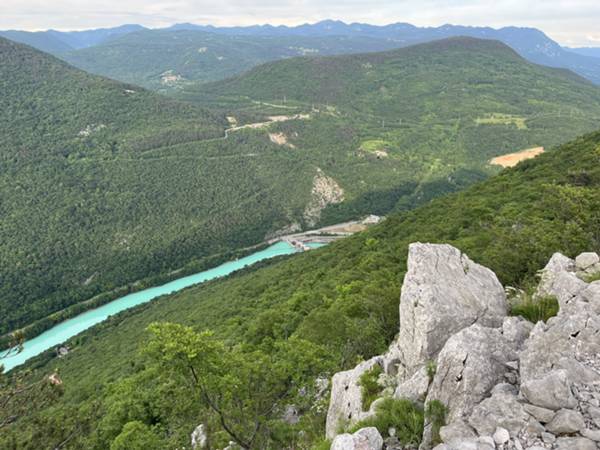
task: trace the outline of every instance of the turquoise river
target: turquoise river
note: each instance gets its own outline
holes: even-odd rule
[[[48,349],[55,347],[96,324],[119,312],[150,301],[158,297],[175,292],[190,286],[227,275],[244,267],[266,259],[281,255],[294,254],[297,250],[286,242],[282,241],[272,245],[265,249],[234,261],[227,262],[217,267],[172,281],[160,286],[154,287],[123,296],[95,309],[86,312],[60,323],[34,338],[25,342],[22,351],[17,354],[13,354],[0,359],[0,363],[7,371],[21,364]],[[310,247],[318,247],[324,244],[310,244]]]

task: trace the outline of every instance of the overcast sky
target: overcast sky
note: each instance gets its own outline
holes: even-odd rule
[[[348,22],[363,22],[377,24],[385,24],[395,22],[407,22],[421,26],[437,26],[448,23],[455,24],[500,27],[510,25],[535,27],[541,29],[563,45],[587,45],[600,47],[600,0],[379,0],[369,1],[347,0],[0,0],[0,29],[15,29],[38,30],[51,28],[63,30],[83,29],[114,26],[126,23],[136,23],[151,27],[162,27],[181,22],[221,25],[282,24],[293,25],[327,19],[339,19]]]

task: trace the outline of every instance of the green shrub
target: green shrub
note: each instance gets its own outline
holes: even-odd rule
[[[530,295],[524,295],[522,298],[512,304],[510,314],[514,316],[520,316],[533,323],[537,323],[539,321],[546,321],[557,314],[559,310],[559,305],[558,300],[554,297],[548,296],[535,299]]]
[[[425,412],[425,416],[432,426],[432,441],[433,445],[441,444],[440,431],[441,427],[446,424],[446,419],[447,409],[445,405],[438,400],[433,400],[426,405]]]
[[[426,367],[426,372],[430,383],[432,382],[437,370],[437,365],[435,361],[431,360],[427,362]]]
[[[409,400],[405,399],[400,399],[386,398],[376,406],[376,416],[361,421],[351,428],[350,432],[354,432],[365,427],[376,427],[383,436],[388,436],[388,431],[391,427],[396,429],[396,435],[402,445],[409,445],[418,446],[421,442],[424,426],[424,414],[421,408]]]
[[[382,391],[382,387],[378,384],[378,379],[381,373],[383,372],[381,366],[376,365],[364,373],[359,377],[359,386],[361,386],[361,391],[362,407],[364,411],[368,411],[372,403],[378,398]]]
[[[332,444],[331,440],[324,439],[318,442],[317,442],[313,445],[312,450],[329,450]]]
[[[584,279],[585,282],[590,283],[597,281],[600,281],[600,272],[597,273],[585,276]]]

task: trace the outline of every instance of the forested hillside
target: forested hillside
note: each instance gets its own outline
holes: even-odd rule
[[[487,163],[495,156],[541,145],[548,147],[595,128],[600,114],[600,90],[574,75],[529,64],[500,43],[457,39],[388,53],[330,58],[300,58],[262,66],[247,75],[197,93],[197,101],[216,112],[161,97],[139,88],[92,76],[25,46],[1,41],[2,52],[0,114],[0,187],[2,223],[0,304],[5,312],[0,321],[0,332],[7,332],[43,319],[27,330],[29,336],[79,310],[80,301],[102,294],[95,304],[134,288],[195,271],[236,256],[235,251],[255,245],[290,225],[305,227],[411,208],[441,194],[454,191],[498,171]],[[240,129],[243,123],[263,123]]]
[[[233,153],[240,146],[266,148],[265,140],[254,136],[223,140],[225,119],[197,107],[170,100],[136,87],[89,75],[36,50],[0,39],[0,116],[0,179],[1,241],[0,332],[7,332],[93,296],[152,276],[164,275],[196,260],[190,271],[216,262],[202,261],[202,257],[232,258],[230,251],[261,242],[268,231],[287,222],[282,205],[288,204],[291,188],[269,193],[294,162],[274,157],[276,152],[267,150],[260,162]],[[306,182],[306,203],[310,194],[310,178],[305,176]],[[300,178],[304,173],[301,167],[293,172]],[[60,314],[50,321],[62,319]]]
[[[323,249],[258,267],[124,313],[70,341],[71,353],[59,360],[49,352],[32,365],[35,378],[58,369],[65,394],[54,405],[28,415],[6,431],[0,443],[9,448],[33,448],[65,442],[65,448],[123,448],[124,443],[144,442],[147,449],[189,446],[189,435],[200,422],[207,424],[212,446],[221,447],[232,437],[219,423],[219,416],[206,405],[201,383],[192,379],[187,367],[196,367],[202,374],[213,373],[208,393],[219,392],[225,418],[236,420],[235,430],[244,438],[256,424],[261,433],[251,448],[312,448],[323,436],[325,411],[312,387],[317,376],[325,376],[385,350],[397,327],[399,292],[406,265],[407,245],[412,242],[448,242],[470,255],[476,261],[493,269],[505,285],[528,287],[536,273],[556,250],[570,256],[600,248],[600,133],[594,133],[506,171],[463,192],[438,199],[411,212],[392,216],[376,227]],[[290,425],[279,420],[288,403],[294,403],[300,411],[300,422]],[[212,330],[215,336],[195,334],[190,330],[173,326],[154,326],[146,332],[150,323],[167,321],[188,325],[195,331]],[[241,411],[226,399],[233,398],[247,406]],[[211,358],[198,364],[198,354]],[[268,413],[252,412],[269,405]]]
[[[328,164],[333,175],[343,185],[350,185],[358,178],[381,191],[387,191],[388,202],[399,208],[450,190],[452,182],[472,181],[485,174],[487,162],[494,156],[539,146],[550,147],[595,129],[600,118],[599,89],[570,72],[542,67],[527,62],[506,46],[496,41],[455,38],[382,53],[328,57],[308,57],[268,63],[238,77],[197,88],[186,88],[180,97],[219,107],[255,109],[257,101],[289,108],[300,105],[321,110],[328,120],[283,124],[277,128],[295,145],[318,150],[324,146],[337,148],[335,159]],[[358,163],[379,159],[379,175],[390,168],[400,179],[413,181],[408,193],[393,190],[387,180],[377,183],[369,166]],[[346,211],[352,207],[349,201],[326,210],[325,216],[335,218],[337,210]],[[353,172],[338,171],[340,158],[357,162]],[[354,204],[369,200],[358,198]]]
[[[183,88],[190,83],[221,80],[241,73],[265,62],[310,54],[327,55],[385,50],[398,47],[395,42],[370,38],[356,38],[340,36],[324,37],[307,37],[231,36],[194,30],[167,30],[146,30],[126,35],[93,47],[61,54],[62,58],[81,69],[115,79],[140,85],[155,90],[167,92]]]

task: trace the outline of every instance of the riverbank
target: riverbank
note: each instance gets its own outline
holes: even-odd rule
[[[47,317],[19,331],[26,340],[23,347],[23,351],[0,359],[7,371],[51,348],[56,347],[72,337],[113,315],[130,308],[150,301],[158,297],[176,292],[187,287],[224,276],[260,261],[282,255],[286,255],[318,248],[365,229],[381,220],[379,216],[369,216],[365,219],[338,224],[304,232],[275,237],[266,242],[240,250],[204,259],[202,265],[212,267],[190,275],[191,263],[185,268],[149,278],[95,297]],[[3,348],[7,347],[9,336],[4,336]],[[229,261],[225,262],[226,255],[230,256]]]
[[[166,273],[154,275],[133,282],[125,286],[118,287],[108,292],[103,292],[88,299],[51,314],[11,333],[0,336],[0,349],[7,348],[11,340],[11,334],[17,332],[26,339],[30,339],[63,322],[92,309],[100,307],[126,295],[135,293],[148,288],[170,282],[186,276],[210,269],[226,262],[247,256],[266,248],[273,243],[266,242],[261,243],[241,249],[205,257],[198,260],[191,261],[183,267]]]
[[[25,341],[21,352],[0,359],[0,363],[7,371],[46,351],[62,344],[71,338],[93,326],[120,312],[151,301],[159,297],[173,293],[194,285],[225,276],[263,260],[283,255],[289,255],[299,252],[296,248],[282,241],[242,258],[225,263],[211,269],[175,280],[168,283],[123,296],[97,308],[88,311],[58,324],[32,339]]]

